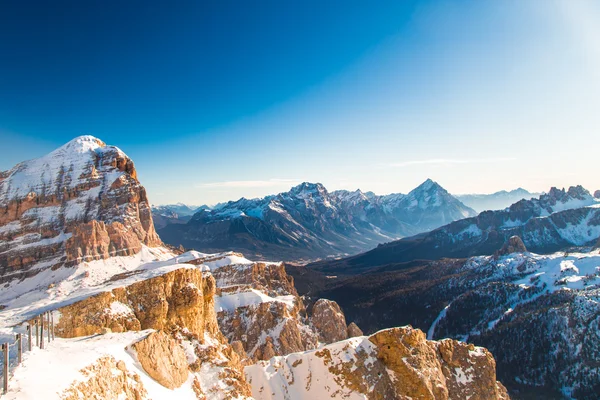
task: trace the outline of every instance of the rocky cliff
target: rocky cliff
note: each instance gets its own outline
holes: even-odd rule
[[[31,276],[47,268],[55,268],[62,265],[74,265],[80,262],[107,258],[116,255],[131,255],[139,252],[142,245],[155,246],[162,244],[155,232],[149,205],[145,190],[138,180],[133,162],[119,149],[90,136],[81,136],[43,157],[20,163],[10,170],[0,174],[0,281]]]
[[[509,399],[506,390],[496,379],[495,363],[491,354],[485,349],[452,340],[427,341],[423,332],[409,327],[384,330],[367,337],[356,337],[304,353],[296,353],[283,357],[276,357],[245,368],[247,379],[251,383],[253,396],[257,399],[304,399],[308,398],[381,399],[478,399],[482,400]]]

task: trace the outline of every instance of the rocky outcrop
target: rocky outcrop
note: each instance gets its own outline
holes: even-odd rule
[[[128,371],[123,361],[118,361],[112,357],[102,357],[94,363],[80,371],[84,379],[80,381],[73,382],[69,388],[65,390],[60,394],[60,398],[64,400],[97,399],[111,399],[124,398],[134,400],[139,400],[146,399],[148,394],[141,381],[139,375]]]
[[[378,359],[384,364],[387,369],[393,371],[394,377],[393,381],[395,398],[448,399],[462,399],[467,398],[477,400],[508,398],[506,391],[497,383],[494,357],[487,350],[453,340],[448,339],[437,342],[426,340],[425,332],[409,327],[401,327],[381,331],[369,337],[369,341],[375,345]]]
[[[320,299],[312,306],[312,312],[311,321],[319,336],[319,340],[324,343],[331,343],[346,339],[348,336],[345,316],[337,303],[333,301],[325,299]]]
[[[427,341],[423,332],[407,326],[380,331],[368,337],[358,337],[328,345],[318,350],[274,358],[245,368],[248,380],[252,382],[253,396],[257,399],[274,399],[337,398],[358,397],[376,400],[417,398],[422,399],[475,399],[479,400],[508,399],[507,391],[496,379],[495,360],[486,349],[448,339],[439,342]]]
[[[600,190],[596,190],[593,195],[595,197],[593,198],[600,199]]]
[[[500,250],[495,253],[495,256],[498,257],[514,253],[521,252],[527,252],[527,248],[520,237],[515,235],[510,237],[505,243]]]
[[[119,149],[90,136],[83,136],[75,139],[44,157],[18,164],[9,171],[3,173],[0,182],[0,282],[30,276],[45,269],[119,255],[129,255],[137,253],[142,245],[155,246],[162,244],[154,229],[150,208],[145,189],[137,179],[137,175],[133,162]]]
[[[363,336],[364,334],[362,330],[353,322],[352,322],[348,325],[347,330],[347,337],[350,338],[354,337]]]
[[[114,332],[120,332],[132,330],[151,329],[174,331],[185,328],[202,338],[205,332],[216,336],[220,334],[215,317],[214,306],[215,282],[211,274],[204,274],[197,268],[182,268],[163,275],[135,283],[129,286],[98,294],[59,309],[61,317],[56,327],[56,335],[67,338],[102,333],[105,327]]]
[[[161,331],[150,333],[147,337],[146,337],[130,346],[135,352],[138,360],[146,373],[159,383],[164,386],[170,389],[174,389],[180,387],[187,379],[189,371],[185,353],[179,344],[170,336]]]

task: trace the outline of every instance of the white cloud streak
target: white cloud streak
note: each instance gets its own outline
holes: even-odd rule
[[[389,164],[390,167],[398,168],[411,166],[418,165],[448,165],[469,164],[490,163],[494,163],[512,161],[516,158],[488,158],[486,159],[437,159],[415,160]]]
[[[213,182],[209,183],[203,183],[195,185],[196,188],[262,188],[271,187],[286,186],[295,185],[301,183],[301,180],[295,179],[270,179],[268,180],[256,180],[234,181]]]

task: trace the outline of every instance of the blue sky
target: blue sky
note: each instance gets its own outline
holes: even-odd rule
[[[153,203],[182,202],[197,204],[276,193],[304,180],[322,182],[329,188],[373,190],[378,193],[406,192],[430,176],[453,193],[485,192],[522,187],[538,191],[580,183],[592,190],[600,188],[597,167],[600,90],[600,3],[591,0],[449,1],[342,1],[172,2],[130,1],[4,2],[0,16],[0,171],[22,160],[40,156],[78,135],[91,134],[123,149],[133,160]]]

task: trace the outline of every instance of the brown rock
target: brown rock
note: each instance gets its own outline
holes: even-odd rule
[[[497,257],[506,255],[519,252],[527,252],[527,249],[520,237],[515,235],[509,238],[500,250],[495,253],[496,258]]]
[[[54,268],[64,265],[72,265],[82,261],[103,259],[115,255],[130,255],[140,251],[141,245],[160,246],[161,242],[155,231],[145,189],[140,183],[132,161],[120,150],[89,136],[78,138],[44,158],[50,167],[37,171],[32,165],[40,160],[27,161],[2,174],[0,181],[0,227],[9,227],[0,231],[0,282],[32,276],[47,268]],[[40,182],[32,187],[18,187],[23,184],[22,174]],[[83,165],[83,173],[75,175],[73,164]],[[31,175],[32,171],[44,175],[44,180]],[[31,268],[36,264],[43,263],[43,268]],[[24,190],[30,190],[25,196]]]
[[[506,390],[496,382],[495,360],[487,350],[453,340],[448,339],[437,342],[428,340],[422,331],[408,327],[382,330],[368,338],[377,348],[377,358],[381,360],[389,370],[393,371],[396,377],[394,381],[397,398],[446,399],[461,399],[466,398],[477,400],[506,398]]]
[[[93,364],[80,371],[87,379],[81,382],[76,381],[67,389],[60,394],[60,398],[64,400],[97,399],[109,399],[124,398],[134,400],[141,400],[147,398],[147,392],[142,383],[140,377],[136,374],[128,371],[123,361],[117,361],[112,357],[102,357]]]
[[[311,321],[313,325],[318,333],[320,341],[327,344],[346,339],[348,336],[345,317],[338,304],[334,301],[324,299],[320,299],[313,305],[312,310]]]
[[[189,371],[185,353],[179,344],[170,336],[161,331],[150,333],[147,337],[146,337],[130,346],[136,351],[137,358],[146,373],[159,383],[164,386],[170,389],[174,389],[180,387],[187,379]]]
[[[360,328],[353,322],[352,322],[348,325],[347,330],[347,336],[348,338],[355,337],[363,336],[364,334]]]
[[[220,335],[214,311],[214,279],[209,275],[204,276],[199,269],[182,268],[163,275],[132,284],[124,288],[119,288],[90,297],[59,309],[61,317],[56,326],[56,335],[64,338],[83,336],[100,333],[107,327],[116,332],[145,329],[172,330],[183,327],[202,338],[206,332],[214,336]],[[112,302],[119,302],[131,309],[131,313],[119,314],[111,311]]]

